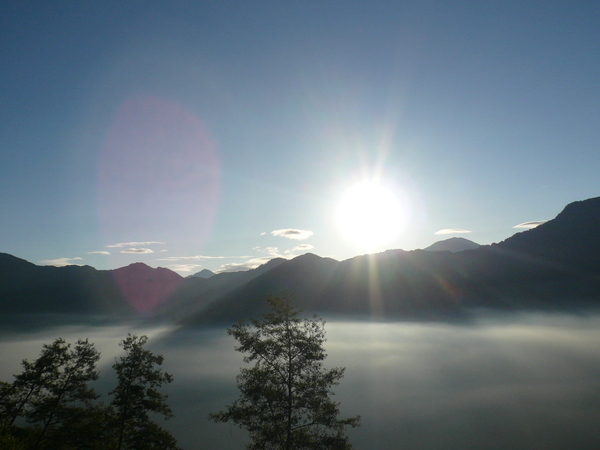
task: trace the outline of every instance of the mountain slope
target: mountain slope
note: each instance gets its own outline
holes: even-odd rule
[[[291,260],[276,259],[250,271],[216,274],[208,278],[192,277],[184,278],[165,268],[154,269],[140,263],[114,270],[100,271],[88,266],[53,267],[36,265],[7,254],[0,254],[0,314],[21,314],[44,313],[87,315],[103,315],[109,317],[141,317],[188,324],[227,323],[246,317],[256,317],[265,307],[264,298],[269,295],[294,294],[300,304],[308,313],[317,312],[329,316],[359,316],[369,318],[437,319],[462,317],[467,309],[473,307],[500,308],[572,308],[575,304],[600,305],[600,197],[570,204],[555,218],[535,228],[515,235],[500,243],[457,252],[417,250],[413,251],[391,250],[377,254],[358,256],[342,262],[312,254],[302,255]]]
[[[41,266],[35,265],[6,254],[0,254],[0,307],[3,313],[73,313],[120,314],[128,312],[128,307],[122,303],[121,298],[110,278],[107,274],[88,266],[67,266],[63,267]]]
[[[379,254],[359,256],[340,263],[313,255],[304,255],[286,262],[211,304],[197,315],[189,319],[187,323],[227,322],[255,315],[264,308],[264,297],[270,294],[293,293],[305,311],[380,318],[393,317],[431,319],[442,317],[460,317],[467,307],[522,308],[571,307],[574,302],[596,304],[600,301],[600,237],[600,199],[592,199],[569,205],[553,220],[494,245],[455,253],[445,252],[391,250]]]
[[[438,241],[422,250],[429,251],[449,251],[454,253],[466,250],[472,250],[481,246],[474,242],[464,238],[458,237],[453,237],[445,240]]]

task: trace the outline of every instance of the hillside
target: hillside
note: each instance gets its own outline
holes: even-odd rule
[[[464,238],[458,237],[453,237],[445,240],[438,241],[422,250],[429,251],[443,251],[458,252],[466,250],[472,250],[481,246],[474,242]]]
[[[275,259],[254,270],[184,278],[169,270],[138,263],[114,270],[100,271],[88,266],[49,267],[36,265],[7,254],[0,254],[0,314],[72,314],[82,317],[100,315],[110,318],[141,318],[190,324],[230,323],[241,318],[254,316],[264,309],[266,296],[292,292],[305,311],[340,317],[357,316],[374,319],[411,319],[430,320],[463,318],[470,308],[570,308],[600,304],[600,197],[569,204],[553,219],[533,229],[518,233],[500,243],[452,252],[448,247],[464,246],[466,242],[447,240],[443,251],[419,250],[412,251],[390,250],[377,254],[358,256],[342,262],[307,253],[291,260]]]
[[[391,250],[377,254],[359,256],[340,262],[308,254],[282,264],[211,304],[198,315],[189,319],[186,323],[230,322],[264,309],[264,297],[270,294],[293,293],[306,311],[339,316],[360,316],[365,318],[444,319],[462,319],[467,309],[475,307],[523,309],[583,307],[600,304],[600,237],[600,197],[568,205],[556,218],[534,229],[519,233],[501,243],[458,252],[417,250],[413,251]]]

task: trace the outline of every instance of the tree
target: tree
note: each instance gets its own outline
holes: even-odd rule
[[[113,366],[117,374],[118,384],[109,394],[113,396],[111,406],[114,410],[112,422],[116,433],[117,449],[131,448],[158,449],[164,450],[177,448],[175,439],[171,434],[153,422],[149,415],[151,413],[162,415],[166,420],[174,415],[166,402],[167,396],[157,390],[164,384],[172,383],[173,378],[170,374],[164,373],[157,367],[162,365],[164,359],[162,355],[155,355],[144,347],[148,338],[144,336],[137,336],[129,334],[120,344],[125,351],[125,356],[119,358]]]
[[[91,402],[98,397],[92,389],[88,387],[88,383],[99,378],[95,367],[100,355],[88,340],[78,340],[73,348],[63,339],[59,338],[49,345],[45,344],[39,358],[32,363],[26,360],[22,362],[24,369],[22,373],[15,376],[12,384],[1,383],[2,399],[0,406],[0,416],[2,420],[2,435],[13,435],[15,421],[20,417],[24,417],[28,422],[36,425],[35,430],[25,430],[30,448],[55,447],[52,438],[54,433],[60,434],[61,429],[74,412],[91,407]]]
[[[352,448],[345,434],[345,426],[357,427],[360,422],[360,416],[339,420],[339,404],[331,400],[331,388],[337,385],[344,374],[345,368],[324,369],[322,362],[327,356],[323,348],[325,340],[324,321],[316,316],[311,319],[300,319],[300,311],[294,308],[292,298],[271,297],[267,299],[272,311],[264,315],[262,320],[240,321],[227,330],[240,344],[234,349],[246,355],[243,359],[245,363],[255,363],[252,368],[242,368],[236,380],[241,396],[223,411],[209,415],[209,419],[219,422],[232,422],[249,432],[253,442],[246,447],[249,449],[347,449]]]

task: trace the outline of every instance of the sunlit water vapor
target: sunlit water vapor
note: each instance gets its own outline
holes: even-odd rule
[[[345,366],[346,375],[335,391],[344,416],[362,415],[362,426],[349,432],[356,449],[483,449],[530,448],[535,449],[598,448],[600,416],[600,314],[580,315],[531,313],[527,314],[482,314],[470,324],[418,323],[327,322],[326,367]],[[174,375],[175,381],[167,390],[176,415],[166,426],[175,433],[184,449],[240,449],[246,441],[246,434],[229,424],[215,424],[207,420],[208,413],[218,411],[236,398],[235,377],[243,364],[241,355],[233,350],[235,343],[223,328],[174,330],[132,329],[121,326],[104,328],[57,328],[33,335],[4,336],[0,344],[4,363],[0,373],[4,380],[17,370],[21,357],[36,358],[42,343],[59,336],[73,341],[78,337],[90,337],[102,352],[103,373],[107,373],[119,350],[117,343],[128,331],[150,335],[150,349],[165,356],[165,369]]]

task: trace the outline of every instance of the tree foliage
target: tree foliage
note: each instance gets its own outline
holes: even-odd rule
[[[26,421],[34,425],[34,431],[28,438],[31,448],[37,449],[49,446],[46,441],[53,441],[53,435],[59,433],[70,416],[79,409],[91,406],[91,402],[97,398],[96,392],[88,386],[89,382],[98,379],[98,374],[95,367],[100,356],[94,345],[86,340],[78,340],[73,347],[63,339],[59,338],[51,344],[45,344],[39,358],[33,362],[22,360],[23,372],[16,376],[11,386],[5,382],[2,386],[3,395],[1,410],[3,431],[11,429],[18,417],[24,417]]]
[[[267,299],[272,310],[260,320],[242,321],[233,325],[227,332],[239,342],[236,350],[244,354],[243,362],[255,364],[249,368],[242,368],[237,378],[237,385],[241,395],[234,403],[219,413],[211,414],[209,418],[217,422],[232,422],[249,432],[252,442],[247,449],[347,449],[352,448],[344,431],[347,426],[359,426],[360,417],[339,419],[339,404],[331,399],[332,389],[344,375],[344,368],[325,369],[322,362],[327,356],[323,347],[325,340],[324,321],[316,316],[312,319],[302,319],[291,298],[272,297]]]
[[[176,449],[176,439],[168,432],[150,420],[149,412],[162,414],[167,418],[173,415],[166,402],[166,397],[157,390],[163,383],[172,382],[172,376],[162,372],[154,366],[163,364],[163,357],[154,355],[143,347],[147,341],[146,337],[129,336],[121,342],[127,354],[112,366],[117,372],[118,384],[111,393],[115,397],[109,406],[97,402],[98,396],[88,384],[98,378],[96,367],[100,354],[88,340],[78,340],[73,346],[60,338],[49,344],[44,344],[39,357],[33,362],[22,360],[23,371],[15,376],[12,383],[0,382],[0,448],[14,450],[59,449],[65,450],[74,449]]]
[[[158,390],[164,384],[171,383],[173,379],[172,375],[163,372],[158,366],[162,365],[164,359],[162,355],[155,355],[144,347],[147,341],[147,336],[136,336],[128,335],[120,344],[125,351],[125,355],[115,362],[113,366],[117,374],[118,384],[109,394],[114,396],[111,405],[115,410],[114,420],[118,435],[117,449],[131,448],[158,449],[176,449],[176,441],[171,434],[154,423],[149,415],[151,413],[162,415],[166,420],[174,415],[166,402],[167,396]]]

